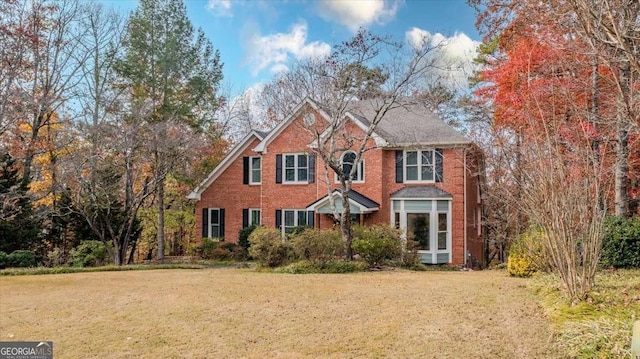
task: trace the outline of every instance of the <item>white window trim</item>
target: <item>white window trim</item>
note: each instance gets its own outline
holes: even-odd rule
[[[435,149],[422,149],[420,150],[405,150],[403,153],[403,177],[405,183],[435,183],[436,175],[436,165],[435,161],[436,153]],[[407,152],[417,152],[417,166],[418,170],[417,173],[420,179],[416,180],[409,180],[407,176]],[[422,159],[422,153],[429,151],[432,153],[432,161],[431,168],[432,166],[433,179],[429,180],[422,180],[422,166],[423,168]]]
[[[308,184],[309,182],[308,177],[309,179],[309,161],[308,163],[310,157],[308,153],[300,152],[302,153],[282,153],[282,184]],[[286,162],[286,156],[295,156],[294,164],[295,164],[295,179],[294,181],[287,181],[286,176],[286,169],[287,171]],[[307,156],[307,167],[305,168],[307,171],[307,180],[298,180],[298,170],[303,168],[298,166],[298,160],[299,156]]]
[[[218,231],[220,234],[220,221],[221,223],[220,212],[221,208],[209,208],[208,218],[207,229],[208,238],[219,238],[222,236],[213,236],[213,232],[212,228],[213,224],[212,218],[213,220],[213,212],[217,210],[217,216],[218,222],[216,226],[218,227]]]
[[[431,245],[432,249],[428,250],[418,250],[418,253],[428,253],[432,254],[433,265],[437,263],[437,254],[448,254],[449,256],[448,262],[451,263],[453,251],[452,242],[452,221],[453,217],[452,208],[452,199],[432,198],[394,198],[392,201],[390,211],[390,223],[395,225],[395,213],[400,213],[400,227],[406,237],[407,227],[406,216],[407,212],[405,209],[405,201],[416,200],[425,200],[432,201],[432,206],[430,210],[410,210],[411,213],[429,213],[430,217],[430,223],[435,224],[431,229],[431,236],[432,240]],[[438,232],[438,213],[447,213],[447,237],[446,241],[447,245],[447,250],[442,250],[438,249],[438,240],[437,236]],[[448,211],[438,210],[437,208],[437,201],[448,201]],[[400,201],[400,210],[394,210],[393,205],[393,201]]]
[[[262,172],[262,158],[259,156],[252,156],[250,157],[249,158],[249,184],[252,185],[257,185],[261,184]],[[259,166],[260,176],[260,181],[254,181],[253,174],[254,169],[253,166],[253,160],[255,159],[259,159],[260,167]]]
[[[361,158],[359,164],[358,162],[358,166],[360,166],[360,171],[359,173],[361,178],[359,179],[352,180],[352,183],[365,183],[365,162],[363,158]],[[350,151],[346,151],[341,155],[340,160],[340,165],[342,168],[344,155],[350,152],[355,154],[357,152],[353,151],[349,150]],[[339,183],[339,178],[337,173],[334,173],[334,181],[335,183]]]
[[[253,222],[252,224],[253,215],[255,212],[259,212],[258,219],[258,223],[256,224],[255,225],[261,225],[262,221],[262,212],[260,208],[250,208],[248,209],[249,213],[249,219],[248,217],[249,222],[249,226],[251,226],[255,224]]]
[[[303,225],[307,226],[309,221],[308,215],[308,211],[305,209],[282,209],[281,212],[281,230],[283,235],[286,234],[286,228],[294,228]],[[285,213],[287,212],[294,212],[294,217],[295,225],[293,226],[286,226],[286,222],[285,220],[286,216]],[[299,216],[299,212],[305,212],[306,218],[307,216],[306,223],[301,224],[298,222]]]

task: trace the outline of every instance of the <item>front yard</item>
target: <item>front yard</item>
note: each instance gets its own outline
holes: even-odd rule
[[[328,275],[297,275],[262,273],[244,269],[187,269],[63,274],[56,275],[0,277],[0,341],[53,340],[55,358],[129,358],[133,357],[192,358],[274,358],[418,358],[536,358],[555,357],[550,328],[525,280],[508,277],[504,271],[462,272],[417,272],[399,271]]]

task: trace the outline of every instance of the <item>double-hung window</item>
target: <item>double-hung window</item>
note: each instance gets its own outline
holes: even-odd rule
[[[433,150],[417,150],[415,151],[405,151],[404,172],[404,177],[406,182],[429,182],[434,181],[435,153]]]
[[[202,237],[205,238],[207,237],[212,238],[220,238],[224,237],[225,233],[225,210],[222,208],[203,208],[202,215]]]
[[[261,165],[261,158],[259,157],[250,157],[250,184],[260,184],[261,182],[261,174],[262,170]]]
[[[243,184],[256,185],[261,184],[262,174],[261,157],[257,156],[250,157],[243,157]]]
[[[308,182],[308,156],[305,154],[284,154],[284,183]]]
[[[293,231],[296,227],[303,226],[314,227],[314,211],[308,211],[305,209],[284,209],[282,210],[276,210],[276,226],[282,229],[284,233],[289,233]]]

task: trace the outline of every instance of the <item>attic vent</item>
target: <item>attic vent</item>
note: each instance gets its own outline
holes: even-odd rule
[[[315,124],[316,119],[314,114],[312,113],[307,113],[304,117],[304,123],[309,126]]]

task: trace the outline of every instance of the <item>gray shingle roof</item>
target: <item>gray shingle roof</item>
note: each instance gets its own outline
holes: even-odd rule
[[[443,198],[452,199],[452,195],[434,186],[407,186],[395,192],[390,195],[391,198]]]
[[[435,114],[424,106],[420,105],[406,105],[408,106],[398,107],[388,111],[376,128],[375,132],[389,143],[388,147],[403,147],[419,145],[441,145],[468,144],[472,142],[447,124]],[[370,120],[374,118],[375,114],[374,109],[370,102],[362,101],[356,104],[349,112],[366,126],[370,125]]]

